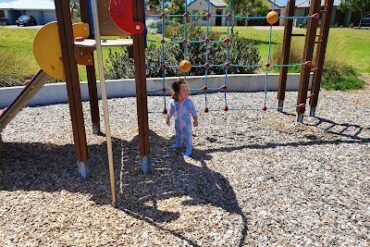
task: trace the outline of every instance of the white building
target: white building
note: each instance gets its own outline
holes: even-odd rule
[[[209,5],[211,15],[217,17],[212,17],[211,20],[211,25],[216,26],[225,26],[226,24],[226,18],[223,16],[215,16],[218,15],[226,15],[227,8],[227,4],[222,0],[210,0],[210,7]],[[206,0],[196,0],[188,4],[188,11],[195,14],[198,13],[207,13],[208,11],[208,1]],[[207,25],[208,21],[207,17],[203,16],[205,17],[199,17],[197,20],[193,18],[193,22],[197,22],[200,25]]]
[[[227,3],[223,0],[210,0],[210,8],[212,16],[219,15],[227,15]],[[208,0],[195,0],[188,4],[188,8],[189,12],[196,13],[208,13]],[[273,9],[280,14],[281,10],[285,7],[278,1],[270,0],[265,0],[266,4],[268,5],[269,9]],[[211,25],[216,26],[226,26],[226,17],[222,16],[223,17],[218,16],[211,18]],[[200,25],[207,25],[208,22],[206,17],[201,18],[201,17],[196,20],[192,20]],[[264,21],[258,21],[259,25],[265,25]],[[247,24],[249,22],[246,22],[246,26]]]
[[[7,24],[13,25],[20,15],[29,15],[34,17],[37,21],[38,25],[42,25],[52,21],[55,21],[56,19],[55,7],[54,0],[0,0],[0,11],[3,10],[7,20]]]

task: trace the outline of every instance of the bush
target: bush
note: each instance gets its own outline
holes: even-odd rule
[[[358,78],[359,74],[357,72],[354,67],[339,61],[335,60],[327,60],[324,66],[323,78],[322,79],[322,84],[325,89],[332,90],[352,90],[364,88],[366,83]]]
[[[234,64],[252,65],[260,63],[260,55],[253,41],[247,39],[239,36],[237,33],[231,36],[231,43],[230,62]],[[110,51],[107,61],[106,73],[109,79],[132,78],[134,77],[133,59],[129,58],[126,50],[122,49],[119,53]],[[165,63],[171,66],[166,70],[166,76],[179,76],[183,74],[176,68],[180,61],[184,59],[184,47],[182,43],[176,44],[171,44],[167,43],[165,50],[166,54],[166,59]],[[146,71],[148,77],[163,77],[163,72],[160,65],[162,64],[162,48],[151,44],[146,50]],[[207,50],[205,42],[188,45],[188,58],[192,64],[200,66],[206,64],[205,54]],[[211,43],[208,46],[210,64],[224,64],[226,61],[226,49],[224,43]],[[189,26],[189,40],[204,40],[204,30],[197,26]],[[181,40],[183,36],[183,27],[170,27],[166,30],[171,40]],[[254,73],[257,68],[243,68],[231,67],[228,73]],[[205,74],[204,68],[199,68],[193,67],[187,75],[199,75],[201,76]],[[209,70],[209,74],[224,74],[226,70],[222,67],[214,67]],[[210,39],[215,39],[215,37],[210,36]]]
[[[8,77],[0,76],[0,87],[9,87],[18,86],[22,86],[23,84],[20,80],[16,80],[10,77]]]
[[[112,79],[119,79],[123,78],[125,79],[134,78],[135,74],[134,69],[134,63],[133,59],[129,57],[128,53],[127,48],[122,48],[118,53],[117,51],[113,52],[110,48],[109,55],[107,61],[106,72],[107,78]],[[163,72],[160,65],[161,63],[162,49],[154,45],[150,45],[145,51],[146,55],[146,75],[149,77],[163,77]],[[168,64],[178,64],[172,52],[166,49],[166,60]],[[166,76],[175,76],[177,69],[173,68],[169,68],[166,72]]]
[[[324,67],[322,82],[322,86],[326,89],[331,90],[347,90],[360,89],[365,86],[365,82],[357,78],[359,75],[354,67],[344,63],[332,58],[328,58],[325,62]],[[298,63],[302,63],[304,48],[302,43],[292,42],[291,46],[290,59],[290,64]],[[282,43],[276,46],[273,52],[272,59],[273,64],[281,64],[281,59]],[[288,72],[300,72],[302,66],[298,66],[296,67],[290,67]]]
[[[291,42],[291,46],[289,58],[289,63],[292,64],[302,63],[304,48],[302,43],[295,41]],[[279,43],[275,48],[273,51],[272,58],[272,63],[275,64],[281,64],[282,62],[282,54],[283,44]],[[295,67],[289,67],[289,72],[294,73],[299,73],[301,69],[301,66],[297,66]],[[277,69],[275,70],[279,70],[281,69]]]

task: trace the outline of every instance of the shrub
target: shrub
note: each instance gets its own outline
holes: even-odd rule
[[[107,58],[106,74],[108,79],[134,78],[135,74],[134,69],[134,63],[133,59],[129,57],[128,53],[126,48],[123,48],[119,51],[113,52],[110,48],[108,59]],[[161,64],[162,49],[153,45],[149,45],[145,51],[146,55],[146,75],[149,77],[163,77],[163,72],[160,66]],[[166,63],[171,64],[178,64],[172,52],[166,49]],[[165,74],[168,76],[175,76],[177,69],[169,67]]]
[[[339,61],[330,59],[325,62],[323,76],[322,80],[322,84],[325,89],[332,90],[351,90],[360,89],[364,87],[366,83],[358,78],[359,74],[357,72],[354,67]]]
[[[241,37],[237,33],[231,36],[231,41],[230,63],[248,65],[258,64],[260,60],[259,52],[255,46],[254,41]],[[107,75],[110,79],[129,78],[134,77],[133,60],[128,57],[127,51],[123,49],[119,52],[114,52],[110,51],[107,61],[108,66],[106,67]],[[181,74],[177,67],[178,63],[184,58],[184,47],[183,43],[173,44],[168,43],[165,48],[166,56],[166,64],[170,65],[166,73],[167,76],[180,76]],[[163,72],[160,66],[162,63],[162,48],[151,44],[146,50],[147,77],[161,77]],[[205,42],[199,42],[188,46],[188,58],[192,64],[200,66],[206,64],[206,55],[207,50]],[[209,59],[209,64],[224,64],[226,61],[226,49],[224,43],[212,43],[208,45]],[[204,40],[204,30],[198,26],[189,26],[189,40]],[[166,29],[171,40],[181,40],[183,36],[183,27],[170,27]],[[257,68],[243,68],[231,67],[228,73],[254,73]],[[193,67],[187,75],[205,75],[204,68]],[[222,67],[213,67],[209,70],[209,74],[224,74],[226,70]],[[223,38],[221,34],[214,33],[210,35],[210,39],[216,39],[213,35],[219,35],[218,39]]]
[[[364,82],[358,78],[359,74],[357,72],[355,68],[336,59],[330,57],[325,60],[322,82],[322,86],[326,89],[331,90],[347,90],[360,89],[365,86],[365,82]],[[303,44],[296,42],[292,42],[291,46],[290,59],[290,64],[301,63],[303,55],[304,49]],[[276,46],[273,52],[272,59],[273,64],[281,64],[281,57],[282,43]],[[301,66],[295,67],[290,67],[288,72],[300,72]]]

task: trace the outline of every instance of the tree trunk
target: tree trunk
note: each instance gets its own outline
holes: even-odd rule
[[[359,25],[359,29],[361,29],[363,15],[363,11],[364,10],[360,9],[360,18]]]

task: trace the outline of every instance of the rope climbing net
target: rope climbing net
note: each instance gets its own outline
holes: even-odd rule
[[[221,109],[210,109],[209,99],[208,94],[218,92],[223,94],[223,98],[224,104],[223,111],[237,111],[241,110],[262,111],[277,109],[276,107],[267,107],[267,103],[268,87],[270,79],[270,71],[272,68],[291,67],[296,67],[306,65],[311,65],[312,61],[303,61],[299,63],[289,64],[272,64],[272,36],[273,26],[279,19],[290,20],[316,18],[320,18],[319,14],[304,16],[284,16],[280,15],[275,11],[276,5],[274,0],[272,9],[267,16],[250,16],[234,15],[232,0],[228,1],[228,14],[212,14],[212,5],[210,0],[206,0],[206,7],[205,14],[197,14],[189,13],[188,4],[184,4],[184,13],[166,14],[166,0],[161,0],[161,14],[147,15],[147,18],[157,19],[161,19],[161,32],[162,36],[160,40],[148,40],[148,42],[160,44],[161,48],[161,52],[162,88],[157,90],[149,91],[147,93],[163,93],[163,111],[156,111],[167,113],[167,101],[166,97],[169,90],[166,88],[167,70],[170,68],[175,69],[179,68],[179,64],[168,64],[166,52],[166,45],[182,44],[183,48],[183,61],[189,61],[189,46],[196,44],[205,44],[204,64],[199,64],[189,65],[193,68],[199,68],[204,70],[203,85],[201,88],[192,88],[191,93],[203,93],[204,97],[204,112],[217,111]],[[231,57],[232,48],[231,44],[233,22],[239,19],[246,20],[266,20],[270,25],[269,30],[268,43],[267,62],[264,64],[232,64]],[[229,108],[228,99],[229,69],[234,68],[251,68],[255,69],[259,68],[264,69],[264,92],[263,107],[259,108],[242,108],[244,109]],[[182,38],[174,40],[165,37],[166,25],[166,19],[171,18],[183,18],[183,24],[184,28]],[[206,21],[204,39],[200,40],[193,40],[189,39],[189,24],[193,18],[204,18]],[[220,64],[211,64],[210,44],[220,43],[224,45],[226,54],[224,63]],[[224,18],[226,26],[225,36],[221,39],[210,39],[211,34],[212,18]],[[210,71],[213,68],[223,68],[224,72],[221,86],[213,88],[208,86]],[[186,72],[183,74],[186,80]]]

